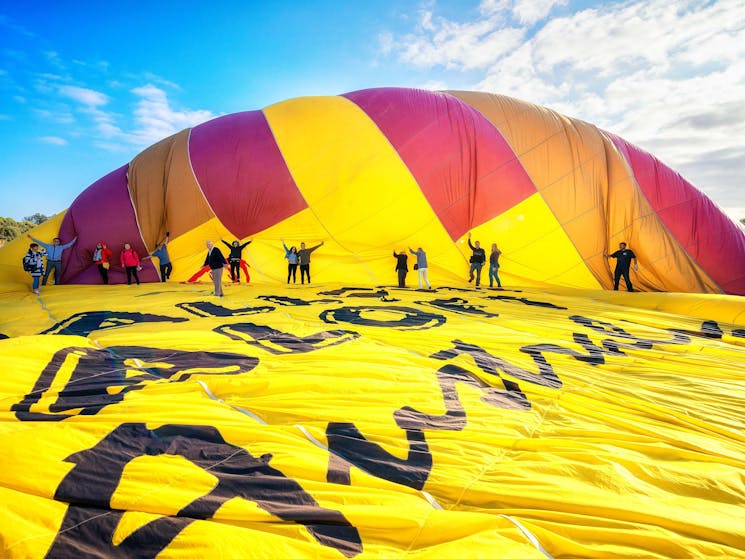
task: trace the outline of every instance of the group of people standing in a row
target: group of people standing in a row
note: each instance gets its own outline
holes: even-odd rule
[[[28,251],[23,260],[24,270],[28,271],[32,278],[32,288],[34,293],[39,294],[39,284],[40,278],[42,287],[46,285],[51,274],[54,270],[54,284],[59,284],[61,280],[61,274],[62,252],[76,243],[77,237],[68,243],[62,245],[59,238],[54,238],[52,243],[45,243],[27,234],[32,241]],[[161,278],[164,282],[169,278],[172,271],[172,264],[167,251],[168,233],[166,238],[153,253],[141,258],[130,243],[125,243],[119,255],[120,266],[124,269],[127,277],[127,282],[130,286],[133,279],[139,286],[140,280],[137,272],[141,270],[141,261],[157,256],[160,264]],[[99,241],[92,252],[91,259],[99,271],[103,284],[109,284],[108,272],[111,266],[113,258],[113,252],[103,241]],[[46,256],[46,267],[44,260]]]
[[[34,293],[39,293],[39,282],[43,275],[42,285],[46,285],[50,275],[53,270],[55,284],[60,284],[62,252],[75,244],[77,237],[63,245],[59,238],[54,238],[52,243],[45,243],[29,235],[32,242],[23,261],[24,269],[32,276]],[[208,251],[202,269],[188,281],[196,281],[203,273],[211,272],[215,296],[222,296],[222,268],[229,269],[232,282],[240,282],[240,271],[244,272],[247,281],[251,281],[242,252],[252,241],[241,244],[236,240],[231,243],[221,240],[229,250],[227,259],[211,240],[206,242]],[[129,242],[125,244],[119,256],[119,263],[126,273],[128,286],[133,280],[140,285],[139,273],[142,261],[154,257],[159,259],[161,282],[168,281],[173,269],[168,250],[169,232],[150,255],[140,258]],[[324,245],[323,241],[309,248],[302,242],[299,250],[295,246],[289,247],[281,240],[288,266],[287,283],[296,283],[297,268],[300,267],[301,283],[311,282],[310,269],[311,253]],[[620,278],[624,278],[628,291],[634,291],[629,276],[630,265],[633,259],[635,269],[639,270],[635,254],[623,243],[619,243],[619,250],[611,254],[604,253],[604,257],[617,259],[614,275],[614,289],[618,290]],[[468,283],[475,281],[476,287],[480,286],[482,270],[487,261],[486,252],[481,246],[479,241],[471,242],[471,233],[468,232],[468,244],[471,252]],[[104,285],[108,283],[108,275],[113,253],[103,241],[99,241],[92,253],[92,262],[96,265]],[[408,252],[416,257],[414,268],[418,273],[418,289],[431,289],[426,252],[419,246],[416,251],[409,247]],[[502,287],[498,272],[501,252],[494,242],[488,260],[489,264],[488,273],[490,288],[496,283],[498,288]],[[396,260],[395,270],[398,276],[398,287],[406,287],[406,277],[408,273],[408,255],[404,250],[398,253],[394,250],[393,255]],[[46,272],[43,259],[46,255]]]
[[[468,236],[468,243],[473,255],[470,258],[469,283],[475,281],[476,287],[480,286],[482,269],[486,261],[486,254],[479,241],[475,241],[475,245],[471,243],[471,232]],[[409,252],[417,258],[413,268],[418,272],[418,281],[419,289],[423,289],[424,284],[431,290],[431,285],[428,278],[428,268],[426,252],[419,246],[416,251],[409,247]],[[498,274],[499,266],[499,258],[501,253],[496,244],[492,244],[489,260],[489,283],[492,288],[495,280],[498,288],[502,287]],[[406,287],[406,278],[408,271],[407,254],[404,250],[398,253],[394,250],[393,255],[397,261],[395,269],[398,274],[398,287]]]

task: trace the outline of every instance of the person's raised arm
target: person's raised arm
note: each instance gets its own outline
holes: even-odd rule
[[[62,250],[64,250],[74,245],[77,240],[77,235],[73,240],[59,247]]]
[[[233,248],[231,244],[221,239],[221,241],[230,251]]]
[[[240,250],[242,250],[247,246],[250,244],[251,244],[252,240],[250,240],[245,243],[241,245],[240,246]]]

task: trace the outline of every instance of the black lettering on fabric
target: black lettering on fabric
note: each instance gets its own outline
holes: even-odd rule
[[[10,337],[5,334],[1,333],[0,334],[0,339],[7,339]]]
[[[526,397],[515,383],[508,381],[504,384],[511,386],[505,390],[500,390],[490,386],[464,368],[451,364],[444,366],[437,371],[437,379],[441,389],[446,411],[445,415],[435,415],[427,414],[406,406],[394,412],[394,419],[400,428],[408,430],[416,429],[423,430],[446,430],[459,431],[466,427],[466,414],[456,388],[456,383],[464,383],[485,393],[480,400],[497,408],[521,410],[530,409],[530,404]]]
[[[612,354],[621,354],[625,355],[621,349],[650,349],[656,344],[675,344],[677,345],[690,343],[690,338],[686,335],[680,332],[672,331],[673,339],[669,340],[660,340],[641,338],[635,336],[627,332],[621,328],[608,322],[588,318],[577,315],[568,317],[573,321],[586,327],[596,332],[608,335],[625,341],[619,341],[612,339],[604,339],[601,343],[606,352]]]
[[[355,287],[342,287],[342,288],[335,290],[319,292],[320,295],[330,295],[343,296],[346,298],[371,298],[378,299],[385,302],[394,302],[399,301],[399,299],[393,298],[389,298],[389,292],[384,288],[378,287],[374,289],[373,288]]]
[[[170,425],[151,430],[142,423],[121,424],[92,448],[70,455],[64,461],[75,464],[59,485],[55,494],[55,500],[69,503],[64,519],[46,557],[50,559],[81,556],[81,550],[90,550],[90,557],[113,558],[154,558],[171,543],[180,532],[194,521],[212,518],[224,503],[237,497],[255,502],[260,508],[285,521],[303,525],[320,544],[335,549],[346,557],[353,557],[362,552],[362,543],[357,529],[338,511],[323,507],[295,481],[269,465],[272,455],[266,454],[257,458],[243,448],[226,442],[216,428],[208,426]],[[134,531],[117,545],[112,538],[125,511],[111,509],[111,502],[127,464],[139,456],[158,456],[162,455],[181,456],[217,478],[217,483],[211,491],[183,507],[176,515],[157,518]]]
[[[303,299],[290,297],[273,295],[261,295],[256,298],[284,306],[308,306],[315,303],[338,303],[337,299],[317,299],[305,300]]]
[[[338,296],[343,295],[347,293],[370,292],[374,291],[374,288],[360,287],[342,287],[336,290],[322,291],[317,294],[322,295],[327,295]]]
[[[30,393],[24,396],[22,401],[13,405],[11,409],[20,421],[59,421],[75,415],[94,415],[105,407],[122,401],[128,392],[142,389],[149,384],[159,381],[181,382],[196,374],[236,375],[249,372],[257,366],[259,360],[254,357],[226,352],[181,351],[135,346],[113,346],[103,350],[69,346],[56,352],[41,373]],[[29,411],[51,388],[56,377],[65,366],[74,367],[69,379],[62,390],[58,393],[56,401],[49,406],[49,413]],[[138,371],[133,376],[130,371]]]
[[[219,326],[213,330],[234,340],[246,342],[274,354],[280,354],[305,353],[344,343],[355,339],[360,336],[357,332],[346,330],[335,330],[323,331],[303,337],[299,337],[289,332],[283,332],[267,326],[250,323],[236,323]]]
[[[323,311],[319,316],[324,322],[335,324],[342,322],[363,326],[381,327],[414,330],[421,330],[433,328],[445,324],[446,318],[442,315],[430,313],[415,308],[398,306],[360,306],[356,307],[344,307]],[[391,320],[384,317],[375,318],[376,313],[379,315],[383,313],[396,315],[401,318]],[[363,317],[363,313],[370,315]]]
[[[474,288],[463,288],[448,286],[443,286],[436,289],[437,292],[444,291],[450,291],[470,293],[475,293],[484,292]],[[518,293],[522,293],[522,290],[517,289],[513,289],[497,288],[503,292]]]
[[[328,482],[346,485],[351,485],[350,469],[352,465],[374,476],[419,490],[423,488],[432,468],[432,456],[423,432],[417,429],[405,430],[409,448],[406,459],[401,459],[384,450],[380,445],[366,439],[353,423],[341,422],[329,422],[326,432],[330,454],[330,460],[327,475]]]
[[[384,450],[381,446],[367,439],[352,422],[332,422],[328,424],[326,433],[331,455],[327,477],[328,482],[350,485],[351,481],[350,468],[354,466],[374,476],[417,489],[422,489],[431,472],[433,461],[424,432],[426,430],[440,430],[461,431],[466,425],[466,413],[456,389],[456,383],[464,383],[485,393],[480,400],[497,408],[523,410],[530,409],[530,404],[516,383],[503,379],[506,390],[493,388],[468,371],[456,365],[448,364],[437,371],[437,378],[442,392],[446,413],[441,415],[426,414],[407,405],[394,412],[394,418],[399,428],[405,431],[409,447],[407,458],[401,459]]]
[[[430,301],[415,301],[417,304],[434,306],[439,309],[461,314],[480,316],[486,318],[495,318],[499,316],[497,313],[493,313],[483,310],[484,305],[469,305],[467,300],[460,298],[452,298],[450,299],[437,299]]]
[[[229,308],[206,301],[192,302],[178,303],[175,306],[195,315],[202,317],[221,317],[242,316],[263,313],[267,313],[273,311],[276,307],[266,306],[252,307],[248,306],[236,309]]]
[[[732,336],[735,337],[745,338],[745,329],[733,329],[732,332]]]
[[[504,385],[506,390],[522,394],[517,384],[500,376],[499,370],[515,378],[553,389],[561,388],[562,382],[548,363],[541,365],[546,359],[542,359],[541,350],[536,346],[525,346],[533,350],[528,352],[539,365],[539,371],[536,373],[528,371],[501,358],[489,353],[479,346],[461,341],[456,339],[452,341],[455,348],[439,351],[429,356],[435,359],[444,360],[452,359],[462,354],[470,356],[476,364],[484,373],[498,377]],[[571,351],[564,348],[559,348],[565,351]],[[536,354],[541,357],[536,360]]]
[[[487,296],[486,299],[503,301],[510,302],[519,302],[529,306],[536,306],[560,310],[567,310],[567,307],[559,306],[552,303],[548,302],[533,300],[523,297],[516,297],[504,295],[499,295],[495,296]]]
[[[125,326],[141,323],[166,322],[184,322],[189,320],[185,318],[146,313],[117,311],[85,311],[73,315],[57,323],[39,334],[57,334],[87,336],[93,331]]]

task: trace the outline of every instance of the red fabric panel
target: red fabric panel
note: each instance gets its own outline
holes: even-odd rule
[[[745,234],[707,197],[677,173],[648,153],[612,134],[604,132],[626,158],[643,193],[663,223],[678,242],[724,292],[739,295],[745,295]]]
[[[141,258],[149,254],[142,240],[127,186],[127,164],[95,182],[82,192],[73,202],[63,220],[59,234],[66,239],[78,236],[77,243],[64,252],[62,280],[65,283],[78,284],[102,284],[97,267],[92,261],[92,255],[98,241],[104,241],[112,251],[111,266],[108,275],[110,284],[126,283],[126,274],[119,264],[119,256],[125,242],[129,242]],[[157,282],[161,280],[150,259],[140,263],[143,268],[138,274],[142,282]]]
[[[412,174],[435,212],[453,240],[458,239],[469,230],[493,218],[537,191],[516,156],[498,130],[476,110],[449,94],[421,90],[394,88],[378,88],[349,93],[344,96],[359,106],[375,123],[391,143]]]
[[[189,140],[189,155],[196,178],[208,202],[218,218],[238,239],[248,237],[273,225],[308,207],[290,174],[262,111],[250,111],[223,116],[193,128]]]

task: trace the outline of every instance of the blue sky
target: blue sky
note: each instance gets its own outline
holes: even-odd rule
[[[295,96],[341,93],[379,85],[490,91],[545,105],[616,133],[656,155],[707,194],[733,218],[745,218],[745,3],[740,0],[709,2],[571,2],[567,0],[512,0],[395,2],[323,1],[309,2],[155,2],[145,9],[142,2],[21,2],[0,4],[0,213],[18,219],[38,211],[51,215],[67,208],[78,193],[100,177],[128,162],[145,147],[175,132],[225,113],[256,109]]]

